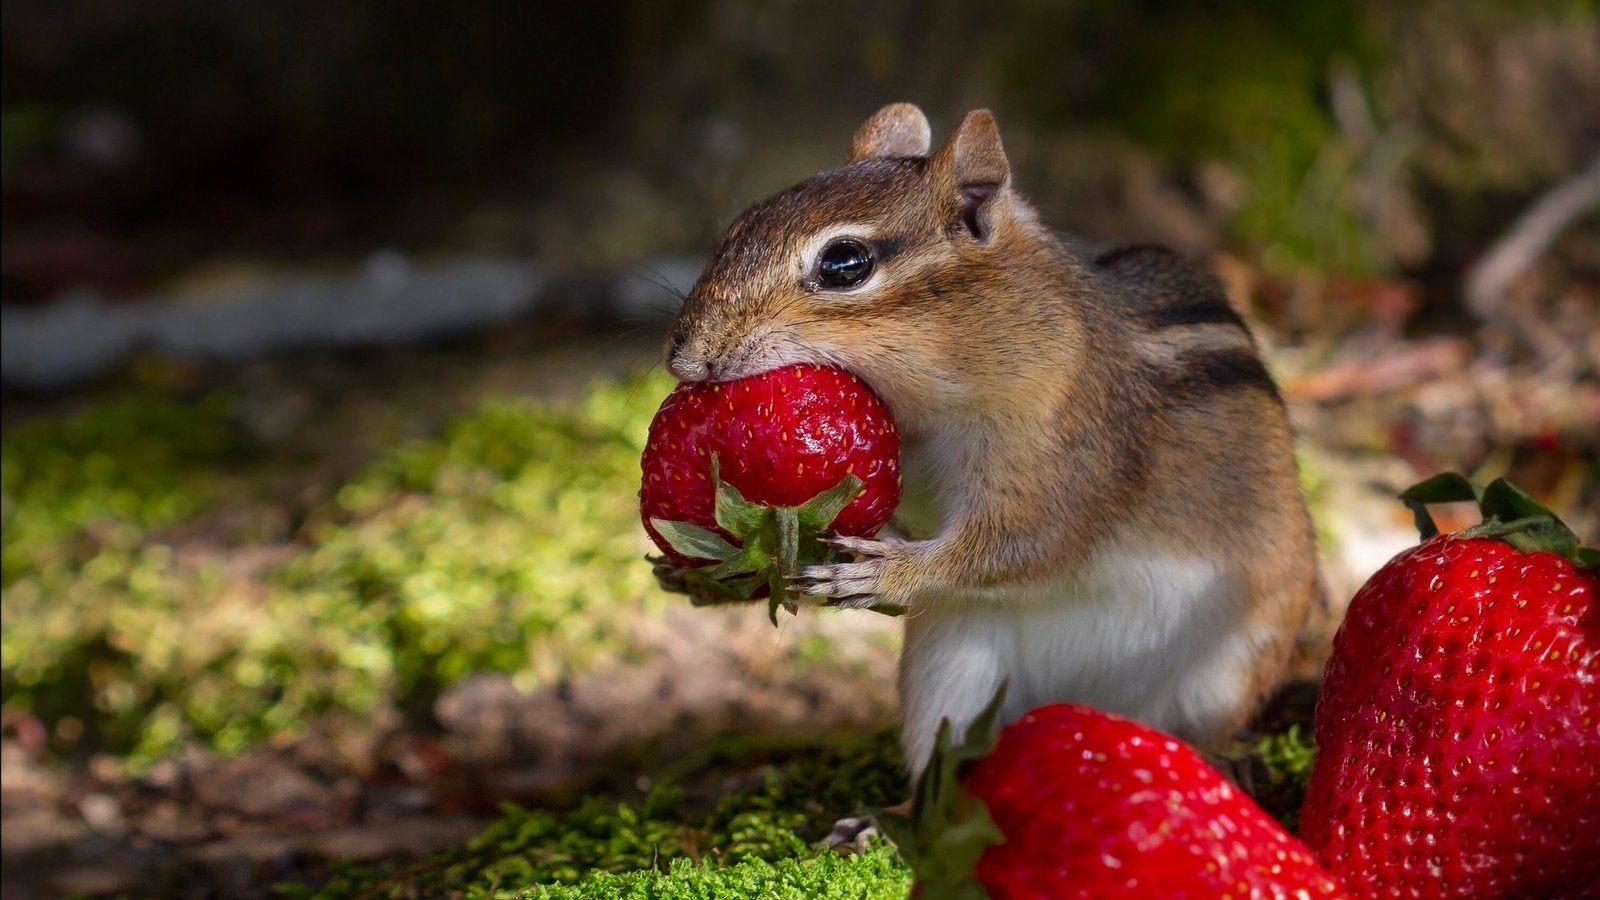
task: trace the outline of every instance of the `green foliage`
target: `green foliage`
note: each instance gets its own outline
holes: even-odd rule
[[[680,791],[659,788],[637,806],[592,801],[567,814],[509,808],[505,817],[462,847],[390,872],[352,868],[329,882],[315,895],[328,898],[421,896],[502,897],[904,897],[910,874],[892,853],[880,847],[863,856],[844,859],[816,846],[837,816],[894,802],[904,789],[904,776],[892,735],[883,732],[847,749],[821,751],[769,773],[761,784],[725,795],[710,810],[690,811]]]
[[[1352,181],[1361,162],[1338,131],[1326,98],[1331,73],[1340,67],[1367,76],[1379,55],[1369,6],[1344,0],[1318,0],[1281,4],[1242,2],[1200,3],[1193,0],[1138,0],[1113,4],[1034,4],[1035,26],[1017,37],[1017,49],[1008,55],[1012,93],[1035,121],[1078,127],[1094,122],[1175,162],[1220,161],[1239,178],[1242,193],[1229,225],[1235,239],[1275,268],[1362,272],[1387,258],[1362,222]]]
[[[1430,247],[1413,230],[1432,228],[1433,253],[1465,234],[1468,250],[1502,229],[1508,213],[1491,201],[1496,193],[1525,194],[1580,162],[1564,161],[1563,138],[1552,135],[1570,115],[1541,80],[1560,76],[1530,74],[1515,88],[1466,61],[1493,48],[1533,47],[1507,38],[1538,20],[1586,34],[1595,25],[1595,0],[1440,0],[1400,4],[1368,0],[1304,0],[1290,4],[1245,0],[1129,0],[1119,3],[1052,4],[1025,2],[1026,23],[1004,53],[1007,86],[1033,120],[1076,129],[1092,122],[1173,162],[1220,161],[1238,185],[1200,175],[1219,207],[1230,211],[1231,245],[1281,272],[1363,276],[1417,266]],[[1505,93],[1490,97],[1482,92],[1496,82]],[[1493,99],[1510,112],[1482,106]]]
[[[574,406],[515,400],[488,401],[449,427],[441,437],[409,443],[383,456],[314,511],[299,543],[182,554],[151,530],[188,521],[222,496],[247,490],[243,478],[226,472],[238,446],[224,396],[189,405],[171,397],[113,401],[67,419],[27,424],[4,436],[5,563],[3,701],[8,711],[36,713],[69,745],[81,733],[110,748],[148,759],[193,736],[228,752],[295,729],[320,712],[366,714],[383,706],[427,701],[436,688],[470,671],[510,671],[525,688],[606,653],[627,651],[627,620],[657,598],[643,555],[633,487],[648,421],[667,384],[653,380],[598,385]]]
[[[1105,115],[1145,144],[1173,155],[1209,157],[1229,162],[1244,180],[1246,194],[1230,225],[1236,236],[1262,253],[1267,262],[1285,268],[1311,266],[1336,271],[1367,271],[1382,256],[1369,245],[1349,181],[1359,162],[1338,134],[1325,98],[1330,71],[1337,65],[1356,67],[1370,55],[1367,13],[1357,5],[1331,0],[1277,5],[1226,4],[1220,14],[1200,15],[1183,4],[1148,4],[1151,14],[1138,22],[1135,52],[1119,56],[1108,81],[1116,87],[1103,98]],[[1155,60],[1183,60],[1181,65],[1152,65]]]
[[[1303,734],[1296,724],[1284,732],[1263,737],[1253,749],[1268,769],[1268,784],[1255,786],[1253,794],[1258,803],[1292,832],[1297,830],[1298,815],[1316,756],[1316,747],[1309,736]]]

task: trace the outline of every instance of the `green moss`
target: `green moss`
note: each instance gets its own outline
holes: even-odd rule
[[[230,402],[224,395],[213,395],[194,402],[160,394],[133,394],[112,399],[64,418],[31,421],[9,430],[4,436],[0,478],[0,513],[3,517],[3,567],[0,579],[8,589],[18,581],[92,560],[100,545],[136,545],[146,531],[193,515],[215,499],[223,482],[214,468],[239,448],[238,436],[229,418]]]
[[[1282,733],[1264,736],[1253,749],[1266,766],[1269,773],[1268,784],[1254,786],[1253,795],[1260,805],[1293,833],[1297,828],[1299,810],[1303,801],[1316,755],[1316,748],[1310,737],[1302,733],[1297,725]]]
[[[890,848],[878,845],[862,855],[846,856],[830,853],[771,862],[753,859],[725,866],[681,857],[629,872],[596,872],[571,884],[555,883],[532,886],[516,878],[483,881],[448,891],[401,883],[367,894],[361,877],[339,877],[322,891],[308,893],[294,888],[280,889],[283,895],[327,897],[449,897],[467,900],[509,900],[513,898],[551,898],[555,900],[708,900],[904,900],[912,883],[909,869]]]
[[[294,596],[297,613],[312,622],[342,623],[341,647],[333,648],[345,663],[385,681],[383,693],[415,696],[474,671],[516,672],[524,688],[590,660],[597,651],[623,649],[626,619],[656,597],[648,567],[642,564],[635,488],[647,424],[666,386],[652,382],[597,387],[577,409],[552,407],[530,401],[490,401],[451,426],[440,439],[415,442],[395,450],[345,487],[310,529],[314,547],[278,572],[277,583]],[[367,697],[351,695],[349,705],[367,706]]]
[[[411,865],[389,870],[350,868],[315,891],[284,889],[324,897],[636,897],[904,897],[910,874],[889,851],[879,848],[861,857],[845,858],[820,850],[817,843],[838,816],[892,803],[905,793],[904,775],[891,734],[884,732],[842,750],[823,750],[770,772],[759,785],[727,794],[708,809],[693,810],[678,790],[658,789],[638,805],[616,805],[594,800],[568,814],[510,808],[506,816],[464,846]]]
[[[816,845],[837,817],[887,805],[905,795],[904,775],[891,733],[883,732],[844,748],[815,752],[769,772],[762,784],[728,793],[709,808],[692,808],[679,790],[659,788],[638,805],[592,801],[568,814],[509,808],[503,818],[463,846],[411,864],[379,868],[348,866],[321,887],[282,886],[283,893],[339,900],[350,897],[575,898],[630,898],[905,897],[910,881],[909,869],[889,850],[879,846],[860,857],[836,857]],[[1296,726],[1284,733],[1270,736],[1243,750],[1261,761],[1268,775],[1252,792],[1266,810],[1293,828],[1316,750]],[[728,760],[720,758],[704,770],[726,770]]]
[[[200,738],[227,752],[294,730],[319,713],[367,714],[380,707],[427,702],[437,687],[471,671],[510,672],[524,688],[628,645],[628,619],[661,599],[640,556],[644,549],[636,517],[637,462],[650,416],[668,386],[664,379],[598,384],[577,404],[554,405],[527,400],[491,400],[453,423],[440,437],[406,444],[382,456],[316,510],[295,545],[267,549],[287,562],[241,571],[242,546],[181,555],[151,529],[184,522],[244,484],[228,471],[239,445],[224,396],[190,404],[172,396],[111,401],[64,420],[34,422],[5,435],[4,474],[5,560],[3,701],[8,711],[38,714],[67,746],[82,738],[148,760],[186,739]]]
[[[524,892],[522,896],[563,900],[717,900],[724,898],[758,898],[779,900],[904,900],[911,885],[910,872],[891,850],[879,846],[863,856],[845,857],[830,854],[803,860],[789,859],[772,864],[756,861],[720,868],[695,864],[683,859],[673,861],[666,873],[649,871],[614,874],[602,873],[573,886],[558,885]]]
[[[223,471],[242,445],[226,397],[218,394],[192,402],[173,396],[143,393],[114,398],[65,418],[35,420],[9,430],[4,436],[0,504],[3,540],[3,615],[6,625],[0,640],[0,687],[7,710],[35,712],[69,739],[85,732],[125,736],[141,731],[159,704],[162,682],[144,663],[172,659],[183,622],[179,597],[171,591],[175,562],[170,548],[150,541],[150,531],[193,517],[239,486]],[[209,587],[213,573],[205,570],[191,579]],[[133,646],[148,639],[159,646]]]

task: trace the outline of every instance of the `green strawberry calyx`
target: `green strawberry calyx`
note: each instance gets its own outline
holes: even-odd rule
[[[689,595],[695,606],[720,605],[750,601],[760,588],[768,588],[769,616],[775,626],[780,606],[794,615],[804,599],[788,581],[809,566],[837,562],[844,556],[824,541],[829,525],[866,487],[853,473],[798,506],[775,506],[748,501],[738,489],[721,479],[718,461],[713,455],[710,475],[716,491],[714,513],[717,526],[737,541],[733,543],[715,531],[693,523],[651,518],[650,524],[673,549],[684,556],[714,561],[696,569],[680,568],[661,558],[651,558],[664,585]],[[872,610],[889,615],[902,614],[897,607],[873,606]]]
[[[1484,537],[1501,541],[1525,552],[1551,552],[1585,568],[1600,566],[1600,549],[1582,546],[1576,533],[1546,506],[1505,478],[1498,478],[1486,486],[1480,486],[1454,472],[1437,475],[1413,486],[1400,494],[1400,499],[1412,510],[1418,530],[1425,541],[1441,533],[1426,508],[1428,504],[1475,501],[1484,518],[1481,523],[1461,533],[1462,537]]]
[[[1008,685],[1003,682],[986,708],[967,727],[960,745],[952,746],[949,719],[941,721],[933,755],[915,787],[910,816],[875,810],[874,817],[914,871],[917,887],[914,895],[921,900],[984,900],[990,894],[973,876],[977,863],[989,846],[1005,842],[1005,836],[993,821],[984,802],[961,786],[964,768],[992,752],[997,740],[997,723]]]

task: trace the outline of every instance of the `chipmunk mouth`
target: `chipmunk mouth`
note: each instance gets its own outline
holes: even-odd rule
[[[669,373],[683,382],[726,382],[758,373],[774,366],[751,367],[751,353],[736,350],[732,353],[716,354],[704,354],[686,351],[682,346],[673,346],[664,364]]]
[[[681,382],[695,382],[711,380],[711,367],[706,361],[688,360],[677,356],[669,358],[665,365],[667,371]]]
[[[790,335],[780,332],[768,332],[747,340],[727,353],[706,360],[698,366],[685,367],[700,380],[723,382],[754,376],[785,366],[798,364],[839,365],[836,361]],[[670,362],[668,369],[681,378]]]
[[[682,382],[728,382],[755,375],[780,367],[784,363],[753,364],[745,360],[730,360],[723,358],[694,360],[678,357],[669,360],[666,364],[667,371]]]
[[[726,353],[704,357],[683,353],[677,349],[667,358],[666,369],[675,377],[684,382],[727,382],[760,375],[779,368],[794,365],[816,365],[845,369],[876,390],[873,380],[859,367],[831,348],[812,344],[783,331],[772,331],[750,339]]]

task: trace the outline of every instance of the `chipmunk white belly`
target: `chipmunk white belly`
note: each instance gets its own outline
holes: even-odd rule
[[[1052,581],[987,589],[982,595],[936,596],[907,621],[900,676],[906,757],[917,773],[931,754],[940,719],[948,717],[957,736],[987,704],[1001,681],[1010,682],[1002,717],[1007,723],[1043,703],[1077,701],[1134,718],[1190,740],[1205,740],[1245,702],[1249,673],[1266,634],[1252,635],[1246,624],[1244,591],[1238,579],[1217,562],[1159,552],[1110,549],[1074,573]]]

